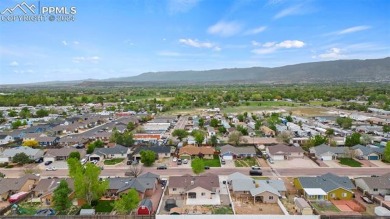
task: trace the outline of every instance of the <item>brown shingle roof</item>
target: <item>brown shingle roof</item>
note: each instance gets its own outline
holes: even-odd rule
[[[198,147],[189,145],[181,148],[180,147],[179,154],[180,155],[184,154],[195,155],[199,155],[197,154],[201,153],[205,155],[210,155],[214,154],[215,150],[213,147],[208,146],[202,147]]]
[[[209,173],[206,174],[198,176],[185,175],[181,176],[173,176],[169,177],[169,186],[173,188],[183,188],[187,191],[197,187],[201,187],[210,191],[214,191],[212,190],[220,186],[219,183],[219,179],[217,175]]]
[[[274,146],[270,146],[268,147],[269,153],[273,155],[278,154],[283,154],[298,153],[302,153],[305,151],[300,147],[291,146],[281,145],[276,145]]]

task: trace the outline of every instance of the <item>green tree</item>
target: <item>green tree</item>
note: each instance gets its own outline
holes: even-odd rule
[[[219,120],[214,118],[210,120],[210,126],[215,128],[219,126]]]
[[[156,159],[156,153],[153,151],[149,150],[145,150],[140,152],[141,158],[141,162],[146,166],[152,166]]]
[[[60,183],[53,193],[53,205],[56,211],[64,211],[68,209],[72,204],[70,199],[69,198],[69,194],[71,193],[71,189],[70,189],[66,180],[61,180]]]
[[[133,122],[129,122],[127,125],[127,130],[131,131],[135,129],[136,127],[135,123]]]
[[[13,129],[17,129],[24,124],[22,122],[21,120],[17,120],[11,123],[12,130]]]
[[[247,128],[242,127],[244,126],[238,125],[236,129],[237,129],[237,131],[241,132],[243,136],[244,134],[244,136],[247,135],[248,135],[248,131]]]
[[[351,135],[346,137],[345,143],[346,144],[344,145],[349,147],[357,145],[361,143],[360,137],[361,139],[361,134],[356,132]]]
[[[336,122],[336,123],[344,129],[350,129],[352,125],[353,120],[351,118],[347,117],[337,117]]]
[[[384,150],[383,159],[384,161],[390,163],[390,140],[389,143],[388,141]]]
[[[203,166],[205,166],[203,160],[199,158],[196,158],[191,161],[191,166],[194,173],[198,175],[199,174],[205,171],[205,167]]]
[[[89,144],[88,143],[87,150],[87,154],[89,154],[94,153],[92,152],[96,149],[94,148],[100,148],[104,146],[104,144],[101,140],[97,140],[93,142]]]
[[[230,143],[234,143],[235,145],[239,145],[239,143],[243,141],[242,138],[243,134],[242,136],[242,133],[238,131],[233,131],[235,132],[230,133],[228,139],[228,140]]]
[[[133,133],[129,131],[126,131],[122,134],[118,132],[120,131],[115,130],[112,134],[110,138],[110,142],[114,142],[121,145],[128,147],[129,147],[133,146],[134,142],[134,138]]]
[[[134,189],[130,189],[127,194],[123,194],[114,204],[114,208],[118,213],[123,214],[127,214],[131,212],[132,210],[136,209],[139,203],[139,197],[138,192]]]
[[[78,160],[80,160],[81,157],[79,152],[78,151],[74,151],[69,154],[69,158],[74,158]]]
[[[195,140],[195,143],[196,141],[197,145],[201,145],[203,142],[205,138],[205,134],[204,136],[203,132],[198,132],[197,133],[196,132],[194,136]]]
[[[237,114],[237,119],[241,122],[243,122],[245,118],[244,115],[240,114],[238,116]]]
[[[218,139],[216,135],[214,135],[210,137],[210,144],[215,147],[217,145],[218,141]]]
[[[255,125],[255,130],[260,130],[260,129],[262,125],[262,121],[260,120],[256,120]]]
[[[31,117],[31,113],[29,109],[26,107],[25,107],[19,112],[19,116],[24,119],[29,118]]]
[[[180,140],[178,141],[181,141],[188,136],[189,133],[186,130],[182,129],[176,129],[172,132],[172,136],[176,137]]]
[[[198,122],[199,126],[199,127],[203,128],[204,126],[205,121],[204,120],[203,118],[200,118]]]
[[[282,141],[288,144],[292,138],[292,136],[290,132],[288,131],[284,131],[282,132],[279,134],[278,134],[277,138],[281,141]]]
[[[49,115],[49,111],[48,111],[44,109],[38,109],[40,110],[36,111],[36,117],[41,118]]]
[[[69,175],[74,181],[75,194],[77,198],[83,199],[90,205],[93,200],[96,200],[102,196],[108,188],[109,182],[104,180],[103,181],[99,180],[99,176],[102,170],[97,166],[91,163],[87,163],[84,168],[78,160],[74,158],[68,159]]]
[[[383,128],[382,128],[384,133],[386,133],[390,132],[390,125],[384,125]]]
[[[289,122],[293,122],[293,120],[291,116],[289,114],[287,117],[286,115],[286,120]]]
[[[30,162],[30,160],[29,156],[22,152],[23,153],[18,153],[15,155],[14,156],[12,160],[15,163],[21,164],[22,165]]]
[[[11,117],[15,117],[19,114],[14,110],[11,110],[8,112],[8,116]]]

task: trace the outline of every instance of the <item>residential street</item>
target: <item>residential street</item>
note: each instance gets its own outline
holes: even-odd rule
[[[262,170],[264,176],[288,177],[307,176],[312,176],[321,175],[330,172],[339,175],[345,175],[353,177],[360,176],[382,175],[387,172],[390,172],[390,168],[378,167],[356,168],[295,168],[297,169],[289,168],[277,168],[273,173],[270,167],[263,167]],[[171,168],[164,170],[157,170],[154,166],[149,168],[144,168],[144,172],[150,172],[165,176],[177,175],[192,174],[192,170],[189,168]],[[211,168],[210,170],[206,170],[206,172],[212,173],[220,175],[227,175],[231,174],[235,172],[239,172],[245,174],[249,174],[249,168]],[[101,176],[124,176],[126,169],[124,168],[107,168],[102,171]],[[55,171],[42,171],[41,174],[42,177],[65,177],[68,175],[68,171],[65,169],[59,169]],[[23,175],[23,169],[13,168],[15,169],[1,169],[0,172],[3,172],[8,177],[17,177]]]

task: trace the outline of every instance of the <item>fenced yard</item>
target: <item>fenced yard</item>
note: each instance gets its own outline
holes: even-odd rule
[[[256,159],[257,158],[249,157],[248,158],[240,159],[236,159],[234,162],[236,167],[249,167],[258,165],[258,163]]]

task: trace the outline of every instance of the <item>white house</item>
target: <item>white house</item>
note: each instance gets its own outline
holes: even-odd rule
[[[9,135],[4,134],[0,134],[0,145],[8,144],[9,143],[14,141],[13,137]]]

